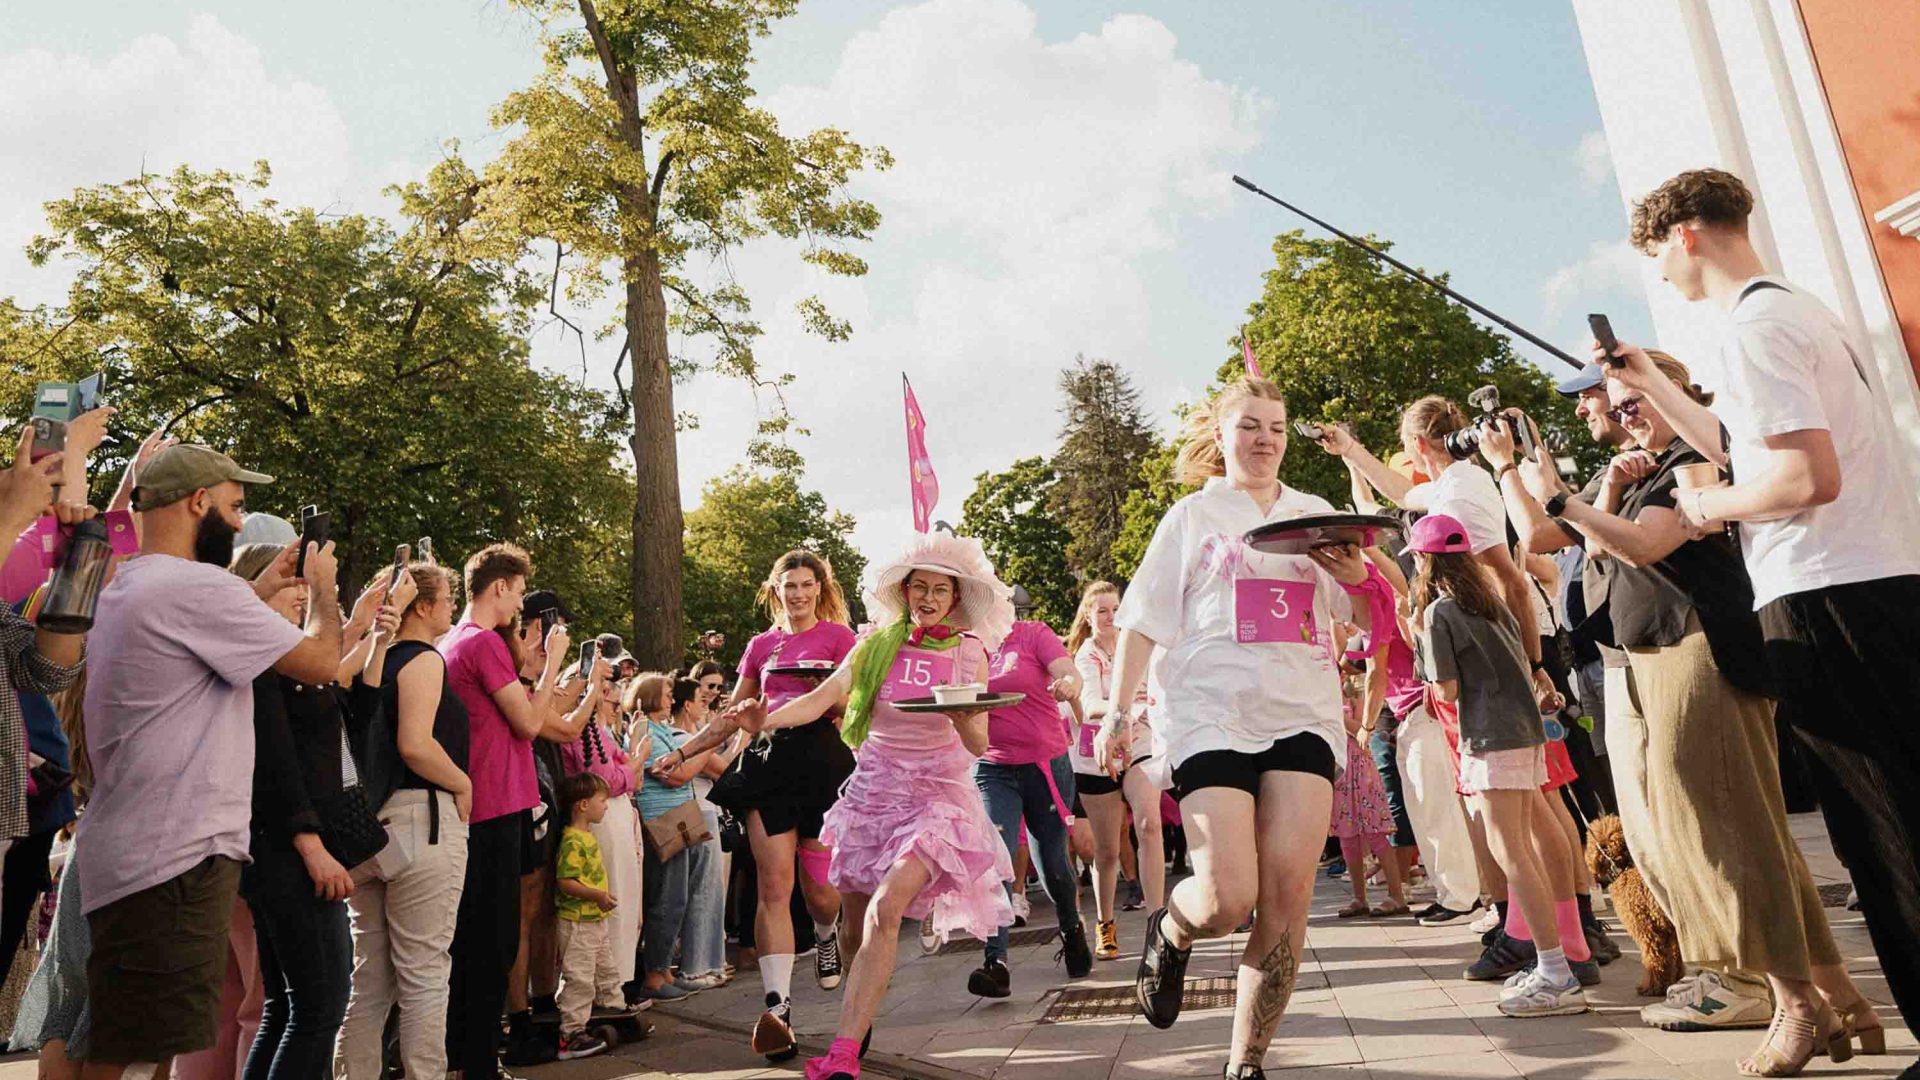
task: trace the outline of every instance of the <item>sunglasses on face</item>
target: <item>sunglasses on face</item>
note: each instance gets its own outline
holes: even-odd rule
[[[1636,397],[1623,400],[1619,405],[1607,410],[1607,415],[1617,423],[1624,423],[1627,419],[1639,417],[1643,398]]]

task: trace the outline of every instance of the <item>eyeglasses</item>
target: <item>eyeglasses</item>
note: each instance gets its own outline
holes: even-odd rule
[[[1617,423],[1624,423],[1627,419],[1638,417],[1643,399],[1638,397],[1623,400],[1619,405],[1607,410],[1607,415]]]

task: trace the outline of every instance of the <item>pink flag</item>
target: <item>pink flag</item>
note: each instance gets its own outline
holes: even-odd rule
[[[1248,375],[1256,378],[1261,377],[1261,372],[1253,351],[1250,339],[1244,326],[1242,339],[1244,364]]]
[[[932,513],[939,496],[938,482],[928,457],[925,441],[925,420],[910,385],[903,372],[904,402],[914,528],[924,534],[931,530]]]

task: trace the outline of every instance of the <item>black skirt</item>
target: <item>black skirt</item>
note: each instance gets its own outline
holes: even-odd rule
[[[840,788],[855,767],[854,757],[833,721],[825,718],[801,727],[782,729],[754,739],[737,757],[733,766],[714,783],[708,801],[744,819],[747,811],[769,807],[828,808],[837,800]]]

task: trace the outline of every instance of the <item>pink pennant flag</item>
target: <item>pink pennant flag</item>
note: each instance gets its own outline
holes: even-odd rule
[[[910,385],[903,372],[903,389],[914,528],[919,532],[926,533],[931,530],[933,511],[939,496],[938,482],[930,463],[925,442],[925,420]]]
[[[1243,349],[1243,358],[1246,370],[1249,375],[1256,378],[1262,377],[1260,368],[1254,354],[1246,328],[1243,327],[1242,341]]]

